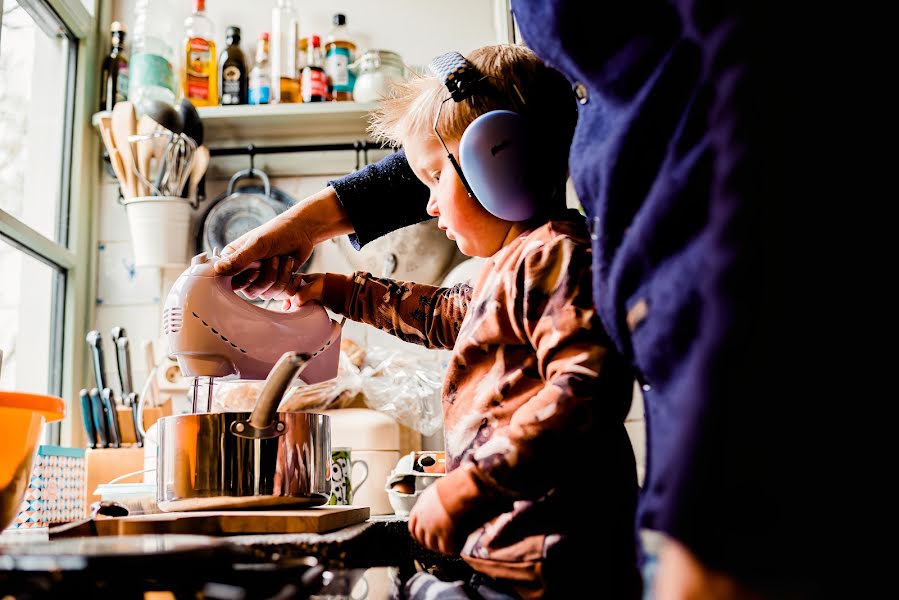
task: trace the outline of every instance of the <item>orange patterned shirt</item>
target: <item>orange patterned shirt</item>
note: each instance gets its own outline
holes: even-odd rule
[[[495,578],[514,581],[520,594],[542,589],[547,558],[567,547],[572,554],[605,542],[586,539],[587,534],[602,535],[625,556],[632,548],[633,505],[637,489],[632,451],[622,424],[631,402],[632,376],[614,350],[594,309],[591,288],[591,249],[583,219],[574,214],[571,221],[553,221],[519,235],[486,261],[473,288],[463,284],[448,288],[394,281],[357,272],[353,277],[327,275],[323,301],[329,309],[427,347],[453,349],[443,388],[444,428],[448,475],[436,483],[441,500],[456,523],[469,533],[462,555],[474,568]],[[582,513],[571,510],[597,482],[609,488],[602,492],[620,514],[603,514],[585,525]]]

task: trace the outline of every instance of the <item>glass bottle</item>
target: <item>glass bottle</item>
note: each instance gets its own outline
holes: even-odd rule
[[[296,51],[299,25],[297,17],[290,0],[277,0],[277,6],[272,11],[271,64],[271,79],[273,86],[273,102],[284,103],[294,103],[300,101],[300,84],[297,79],[296,58]]]
[[[314,35],[309,38],[309,42],[307,60],[307,64],[303,71],[301,88],[303,102],[322,102],[328,100],[328,87],[327,76],[322,65],[323,65],[320,36]]]
[[[271,100],[271,86],[269,56],[269,32],[263,32],[259,36],[255,58],[255,64],[250,73],[249,80],[249,100],[250,104],[269,104]]]
[[[308,63],[308,47],[309,37],[303,37],[298,40],[297,51],[297,79],[300,83],[300,97],[299,101],[302,101],[302,73]]]
[[[112,22],[111,27],[111,51],[104,59],[101,70],[100,111],[111,111],[116,102],[127,100],[128,88],[128,61],[124,54],[124,40],[126,33],[126,27],[119,22]]]
[[[205,0],[194,0],[195,11],[184,21],[185,36],[184,47],[184,60],[182,78],[182,96],[188,99],[196,106],[214,106],[218,104],[218,94],[217,57],[213,24],[205,12]]]
[[[137,0],[135,5],[134,32],[128,79],[128,98],[135,106],[140,107],[144,99],[153,99],[173,104],[175,99],[174,52],[167,40],[177,39],[177,20],[171,15],[176,14],[177,7],[175,0]]]
[[[333,26],[326,39],[326,49],[325,69],[329,82],[329,89],[331,100],[336,101],[352,101],[355,76],[349,69],[349,64],[353,62],[356,49],[355,43],[351,42],[346,25],[346,15],[338,13],[333,16]]]
[[[226,47],[222,52],[219,60],[220,94],[220,104],[225,105],[242,105],[248,103],[248,78],[246,61],[240,45],[240,28],[235,26],[229,26],[226,31]]]

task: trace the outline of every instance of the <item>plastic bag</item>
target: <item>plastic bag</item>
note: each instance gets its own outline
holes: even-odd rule
[[[373,347],[368,350],[366,367],[361,371],[361,386],[367,406],[386,414],[398,422],[427,436],[435,433],[442,428],[443,421],[442,406],[443,370],[437,362],[422,361],[421,356],[395,350]]]

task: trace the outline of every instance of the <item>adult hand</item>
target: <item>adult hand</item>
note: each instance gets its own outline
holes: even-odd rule
[[[459,545],[456,539],[457,533],[453,521],[448,513],[439,497],[436,483],[425,489],[419,497],[410,513],[409,530],[413,538],[426,548],[446,554],[456,554],[459,550]]]
[[[256,261],[263,261],[262,266],[255,275],[244,276],[244,290],[257,294],[271,287],[277,282],[286,287],[289,283],[279,275],[288,268],[283,262],[264,262],[275,257],[290,256],[298,267],[308,259],[314,246],[322,241],[343,234],[352,233],[353,229],[346,213],[334,189],[329,186],[321,191],[303,200],[274,219],[247,233],[228,245],[222,252],[222,258],[215,264],[216,273],[220,275],[236,275]]]

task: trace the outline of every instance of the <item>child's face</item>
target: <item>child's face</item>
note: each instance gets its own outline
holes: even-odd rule
[[[461,252],[467,256],[490,257],[500,249],[513,223],[497,218],[484,209],[476,199],[469,197],[464,185],[452,165],[443,146],[436,137],[402,140],[407,159],[414,173],[430,190],[427,213],[438,218],[438,226],[445,231],[448,238],[456,242]],[[459,142],[447,140],[447,146],[455,157],[459,158]]]

